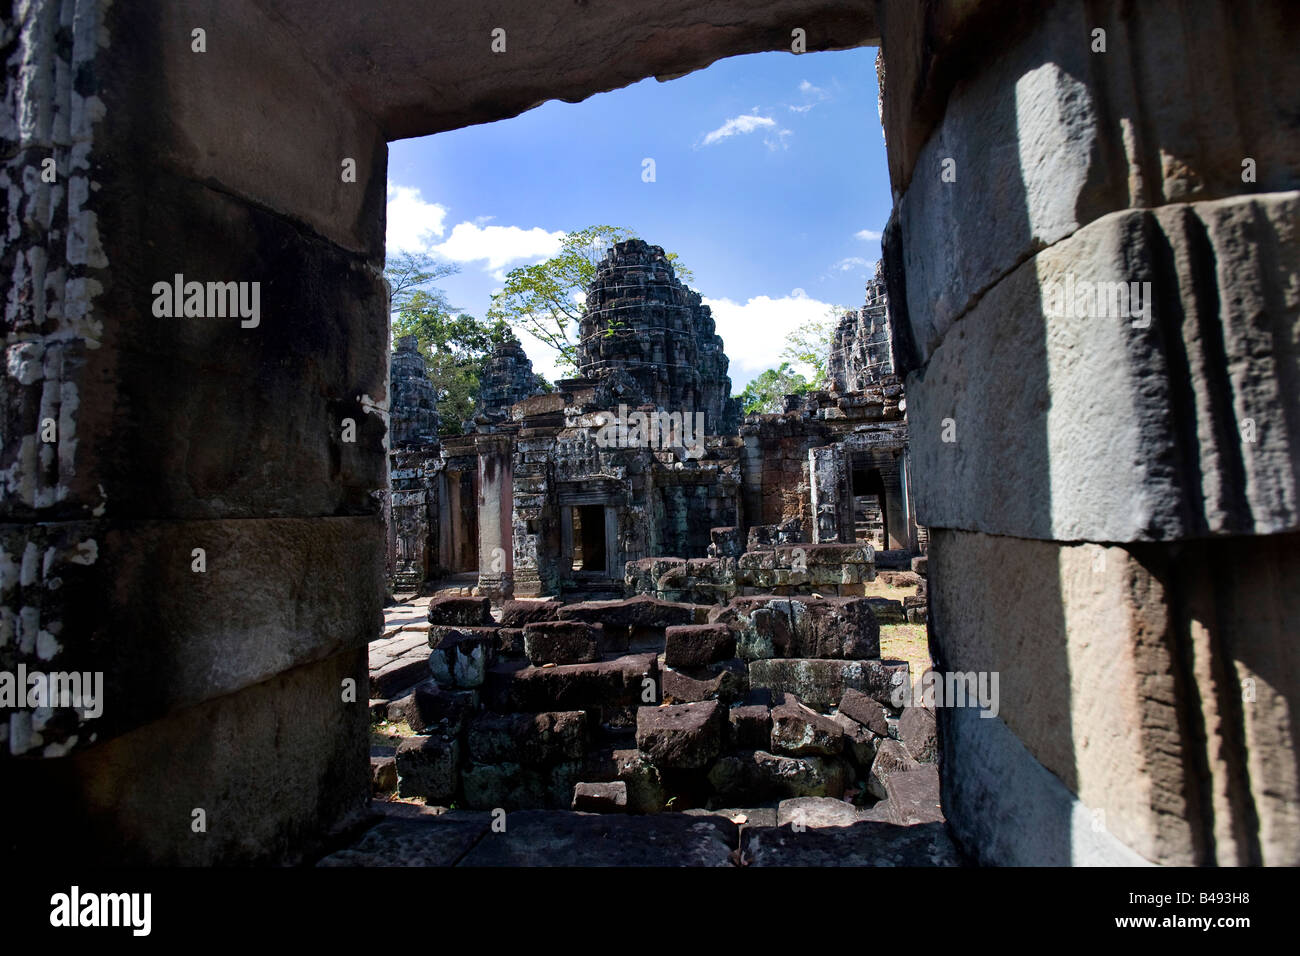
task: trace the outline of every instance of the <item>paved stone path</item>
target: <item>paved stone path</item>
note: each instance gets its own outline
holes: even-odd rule
[[[407,804],[373,804],[381,819],[351,846],[325,857],[319,867],[467,866],[957,866],[963,863],[942,822],[903,826],[881,821],[836,799],[806,798],[782,802],[781,807],[739,811],[666,813],[642,817],[531,810],[507,813],[504,832],[494,832],[491,812],[437,811]],[[729,817],[743,812],[748,821],[740,827]]]

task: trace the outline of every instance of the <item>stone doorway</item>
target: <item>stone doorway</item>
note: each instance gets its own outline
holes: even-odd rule
[[[884,483],[879,469],[855,468],[852,474],[852,486],[854,541],[870,543],[880,551],[889,548],[889,518]]]

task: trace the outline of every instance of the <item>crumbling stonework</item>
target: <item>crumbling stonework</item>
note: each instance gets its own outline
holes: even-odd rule
[[[679,282],[663,249],[638,239],[616,243],[598,265],[596,274],[587,291],[576,360],[580,375],[590,379],[609,378],[610,401],[633,408],[646,404],[665,411],[703,413],[705,434],[721,435],[734,434],[739,417],[738,403],[732,398],[727,359],[708,306],[702,305],[701,296]]]
[[[904,807],[889,792],[889,777],[934,762],[933,714],[908,707],[909,665],[881,659],[873,606],[867,598],[781,598],[768,595],[712,607],[639,598],[563,605],[547,602],[512,601],[512,622],[532,617],[529,604],[558,619],[523,624],[523,648],[488,613],[488,599],[436,598],[428,604],[427,624],[412,622],[372,646],[371,710],[408,722],[415,734],[395,742],[395,775],[386,752],[374,754],[377,790],[475,809],[581,808],[596,812],[656,813],[698,807],[749,806],[767,800],[860,794],[873,819],[892,820]],[[938,778],[932,776],[928,791],[933,802]]]
[[[917,464],[918,518],[932,528],[931,641],[947,667],[1029,675],[993,720],[957,708],[936,714],[946,820],[975,860],[993,863],[1298,863],[1297,663],[1296,312],[1300,28],[1287,2],[1086,3],[665,0],[630,14],[622,4],[499,4],[514,41],[508,57],[465,39],[485,26],[476,5],[447,4],[437,17],[411,17],[408,5],[279,0],[147,4],[29,0],[1,25],[5,299],[3,665],[103,671],[109,683],[103,719],[49,719],[26,706],[4,713],[6,848],[16,860],[53,852],[60,835],[82,860],[189,864],[295,861],[361,814],[369,788],[363,702],[340,703],[340,686],[365,679],[362,647],[378,630],[383,570],[382,498],[387,467],[387,298],[382,287],[385,141],[500,119],[552,98],[574,100],[651,76],[679,75],[734,53],[790,49],[790,24],[806,24],[809,51],[881,42],[881,106],[895,206],[883,240],[896,372],[908,385],[908,445]],[[439,522],[439,539],[474,543],[469,570],[505,584],[511,571],[510,464],[492,435],[447,457],[438,507],[458,496],[485,531]],[[263,282],[262,323],[160,321],[150,314],[152,283],[176,276]],[[1151,282],[1150,324],[1051,312],[1052,291],[1067,281]],[[718,757],[713,793],[754,774],[826,791],[836,783],[835,757],[755,750]],[[863,661],[802,665],[779,659],[758,668],[784,687],[839,687],[842,712]],[[834,458],[807,476],[816,542],[848,533]],[[743,465],[742,515],[709,526],[774,524],[801,511]],[[771,828],[748,846],[758,858],[842,863],[824,843]],[[615,751],[630,806],[671,782],[626,746]],[[480,829],[447,858],[535,860]],[[883,790],[910,794],[912,754],[885,743]],[[187,821],[199,805],[224,824],[196,840]],[[721,830],[691,858],[726,861]],[[187,40],[200,19],[213,41],[200,57]],[[355,162],[355,182],[326,173],[342,157]],[[634,685],[651,667],[645,659],[616,672]],[[569,846],[603,833],[570,823]],[[194,548],[209,555],[206,578],[189,568]],[[1087,42],[1097,29],[1110,40],[1104,55]]]

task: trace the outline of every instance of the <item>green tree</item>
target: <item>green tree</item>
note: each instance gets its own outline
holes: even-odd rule
[[[848,310],[839,306],[831,306],[824,318],[809,321],[789,334],[781,356],[789,364],[811,367],[813,373],[805,391],[825,388],[828,383],[828,360],[832,339],[841,317]]]
[[[771,414],[783,411],[785,395],[805,393],[814,387],[804,376],[794,371],[789,362],[783,362],[778,368],[766,370],[749,382],[745,388],[737,397],[741,403],[743,414]]]
[[[637,237],[631,229],[606,225],[596,225],[566,234],[558,254],[543,262],[513,269],[507,274],[503,290],[494,296],[487,314],[488,322],[502,322],[529,333],[557,352],[557,365],[576,374],[576,335],[586,307],[577,294],[585,292],[595,275],[598,264],[613,243]],[[667,257],[683,282],[693,281],[693,273],[679,262],[677,254],[668,252]]]
[[[427,254],[401,251],[388,258],[385,268],[385,277],[390,287],[390,314],[396,314],[406,309],[412,298],[417,296],[440,305],[446,311],[453,311],[442,292],[430,286],[439,280],[459,273],[459,267],[453,263],[436,262]]]
[[[509,336],[510,328],[501,321],[483,321],[456,309],[433,283],[458,271],[454,265],[434,262],[427,256],[402,252],[384,270],[390,285],[393,304],[391,329],[394,337],[414,335],[427,364],[427,375],[436,388],[441,435],[453,435],[461,433],[461,424],[472,414],[485,361],[495,346]]]

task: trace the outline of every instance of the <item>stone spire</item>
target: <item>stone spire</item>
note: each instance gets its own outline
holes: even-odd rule
[[[623,389],[627,406],[652,405],[665,411],[704,412],[707,434],[735,434],[740,417],[737,403],[732,400],[727,357],[709,308],[701,303],[701,296],[679,281],[663,249],[638,239],[616,243],[601,261],[587,291],[586,312],[580,324],[581,340],[576,351],[579,375],[598,380],[620,371],[630,384]]]
[[[892,341],[882,261],[877,260],[874,277],[867,281],[863,309],[848,311],[842,316],[833,336],[828,361],[828,373],[832,390],[839,392],[859,392],[893,374]]]
[[[390,449],[404,445],[433,444],[438,442],[439,417],[436,406],[436,389],[427,376],[426,363],[419,350],[416,337],[410,335],[397,338],[390,366]]]
[[[489,420],[507,419],[511,405],[539,392],[539,388],[531,362],[518,339],[512,331],[493,350],[485,363],[478,393],[475,418],[484,417]]]

